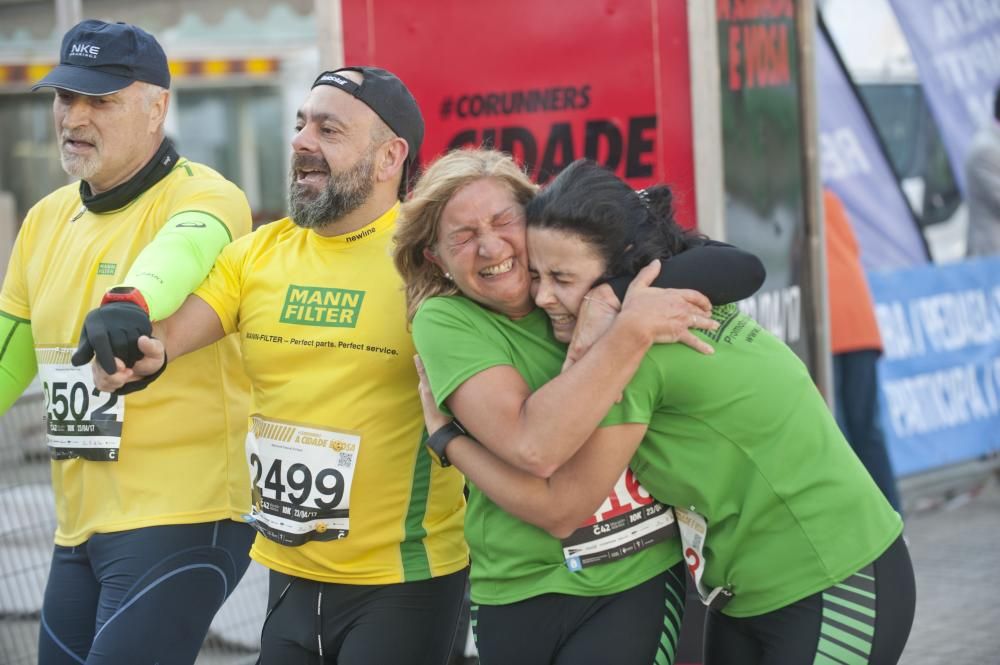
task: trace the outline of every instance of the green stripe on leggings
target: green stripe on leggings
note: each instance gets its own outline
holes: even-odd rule
[[[861,605],[832,596],[828,595],[825,592],[823,596],[825,606],[827,602],[833,603],[853,610],[868,617],[875,618],[875,611]]]
[[[660,641],[655,660],[655,665],[670,665],[673,663],[679,635],[678,627],[672,622],[670,614],[665,614],[664,618],[663,631],[661,632]]]
[[[668,569],[667,574],[664,615],[663,629],[653,665],[673,665],[676,654],[676,648],[679,640],[680,628],[683,616],[685,598],[674,585],[684,588],[673,571]]]
[[[668,597],[665,601],[664,624],[665,630],[668,630],[673,638],[675,645],[678,639],[679,627],[682,621],[684,605],[682,601],[678,600],[676,604]]]
[[[846,584],[837,584],[836,587],[862,596],[869,599],[875,599],[875,594],[866,591]]]
[[[839,661],[838,661],[826,656],[821,653],[817,653],[814,661],[814,665],[844,665]]]
[[[852,648],[867,657],[871,649],[871,642],[824,623],[821,629],[821,635],[837,642],[841,644]]]
[[[871,651],[871,643],[874,635],[875,615],[875,594],[867,594],[845,582],[823,592],[822,598],[823,604],[822,621],[816,655],[812,665],[868,665]],[[834,594],[845,590],[871,597],[872,609],[845,600]],[[840,608],[850,608],[858,618],[847,616]]]
[[[825,620],[829,619],[843,625],[850,627],[871,637],[875,634],[873,626],[848,616],[830,607],[824,607],[823,616]]]
[[[817,652],[826,655],[845,665],[867,665],[868,661],[866,657],[857,654],[826,639],[820,638]]]

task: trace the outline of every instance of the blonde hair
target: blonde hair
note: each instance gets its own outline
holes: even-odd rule
[[[459,189],[475,181],[485,178],[493,178],[505,184],[522,207],[533,198],[538,189],[508,153],[480,148],[455,150],[434,161],[422,174],[414,187],[411,198],[402,205],[394,237],[395,247],[393,257],[395,265],[405,284],[408,322],[412,320],[421,304],[427,299],[436,296],[454,295],[460,293],[454,283],[444,277],[440,269],[424,256],[424,249],[432,249],[437,240],[437,233],[443,209]]]

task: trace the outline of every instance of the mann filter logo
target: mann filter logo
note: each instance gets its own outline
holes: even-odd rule
[[[103,262],[99,264],[97,272],[98,275],[106,275],[110,276],[115,274],[117,267],[117,263],[107,263]]]
[[[332,327],[356,327],[365,293],[364,291],[296,285],[290,285],[287,292],[280,319],[282,323]]]

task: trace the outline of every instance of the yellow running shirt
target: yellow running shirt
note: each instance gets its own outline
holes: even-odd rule
[[[251,430],[247,438],[247,458],[251,473],[254,523],[259,532],[250,556],[273,570],[315,581],[350,584],[384,584],[420,580],[456,572],[469,563],[463,535],[464,503],[462,476],[453,468],[438,468],[423,446],[423,421],[402,285],[389,256],[398,205],[364,228],[337,237],[325,237],[285,219],[268,224],[224,249],[203,286],[194,292],[216,311],[227,333],[239,330],[244,365],[251,382]]]
[[[249,503],[243,447],[249,388],[240,367],[235,336],[170,363],[170,371],[147,390],[120,397],[94,391],[90,367],[73,368],[68,358],[76,347],[85,315],[99,304],[105,292],[123,279],[135,258],[172,216],[189,211],[203,212],[224,223],[234,238],[250,232],[250,212],[243,192],[212,170],[182,158],[171,172],[122,209],[99,215],[83,208],[77,183],[59,189],[37,203],[29,212],[18,235],[0,297],[0,312],[30,321],[41,383],[45,392],[57,521],[55,543],[65,546],[79,545],[92,535],[157,525],[198,523],[240,517]]]

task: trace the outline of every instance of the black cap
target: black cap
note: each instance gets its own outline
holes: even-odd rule
[[[319,75],[312,86],[327,85],[339,88],[363,102],[377,114],[395,134],[406,141],[408,145],[407,166],[412,167],[416,160],[424,135],[424,122],[416,101],[410,92],[400,79],[389,71],[374,67],[362,66],[360,67],[344,67],[337,70],[325,72]],[[360,72],[363,77],[363,82],[359,84],[337,73],[346,70]],[[406,174],[402,184],[405,188]]]
[[[165,53],[154,37],[140,28],[126,23],[110,23],[91,19],[80,22],[64,35],[60,52],[60,63],[31,89],[53,87],[87,95],[106,95],[122,90],[136,81],[142,81],[166,88],[170,86],[170,74]]]

